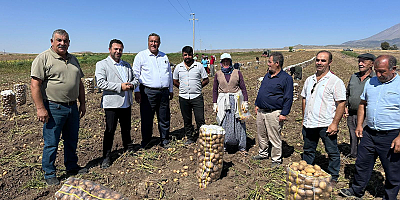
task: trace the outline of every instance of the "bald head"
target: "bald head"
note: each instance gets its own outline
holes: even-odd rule
[[[394,56],[388,55],[380,55],[375,61],[375,66],[377,66],[383,64],[388,67],[389,70],[394,70],[392,69],[396,66],[397,62],[396,58]]]
[[[374,66],[376,75],[380,82],[383,83],[387,82],[393,79],[393,78],[396,74],[395,70],[396,68],[396,58],[390,55],[380,55],[375,61]]]

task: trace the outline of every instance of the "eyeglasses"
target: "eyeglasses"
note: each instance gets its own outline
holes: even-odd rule
[[[317,84],[317,81],[316,84],[315,82],[311,91],[311,93],[312,95]]]

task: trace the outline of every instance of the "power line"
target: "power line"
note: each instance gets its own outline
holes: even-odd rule
[[[188,13],[184,7],[183,7],[179,1],[180,0],[177,0],[182,9],[186,12],[186,15]]]
[[[187,3],[191,12],[192,13],[194,12],[192,11],[188,1],[186,0]]]
[[[183,17],[183,16],[176,8],[170,1],[170,0],[167,1],[171,4],[171,5],[178,13],[184,20],[188,20],[187,19]]]

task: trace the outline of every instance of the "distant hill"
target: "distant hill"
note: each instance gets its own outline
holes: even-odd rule
[[[347,46],[356,47],[373,48],[380,47],[381,43],[387,41],[391,46],[395,43],[398,47],[400,44],[400,23],[391,27],[372,36],[364,39],[345,42],[341,44]]]

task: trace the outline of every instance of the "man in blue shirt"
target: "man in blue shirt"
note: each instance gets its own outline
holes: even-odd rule
[[[361,198],[363,195],[368,182],[371,176],[375,162],[376,157],[379,157],[386,175],[384,200],[392,200],[397,199],[397,195],[400,187],[400,177],[398,173],[400,170],[400,123],[399,119],[400,113],[400,79],[395,71],[396,69],[396,58],[389,55],[381,55],[374,62],[376,76],[368,80],[365,84],[364,90],[361,96],[361,100],[358,111],[357,127],[355,133],[361,140],[358,149],[357,159],[355,164],[356,170],[354,176],[354,180],[351,188],[339,190],[345,197],[352,197]],[[365,116],[367,126],[362,127]]]
[[[272,145],[271,153],[272,167],[279,166],[282,162],[282,141],[280,137],[280,133],[287,115],[289,114],[293,100],[293,82],[292,77],[282,70],[283,63],[284,59],[282,54],[278,52],[271,53],[268,61],[269,71],[265,76],[261,84],[255,103],[256,107],[255,110],[257,114],[257,133],[259,141],[259,154],[253,157],[253,159],[258,160],[266,159],[268,156],[268,142],[270,141]]]

